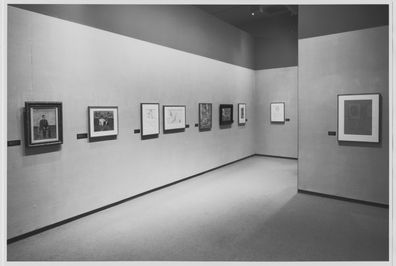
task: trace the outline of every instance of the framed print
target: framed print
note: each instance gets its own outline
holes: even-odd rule
[[[284,123],[285,121],[285,103],[283,102],[274,102],[270,104],[270,119],[271,123]]]
[[[246,104],[242,103],[238,104],[238,124],[241,125],[245,125],[246,123]]]
[[[211,130],[212,124],[212,104],[210,103],[199,103],[199,131],[207,131]]]
[[[25,138],[27,147],[43,146],[48,145],[55,145],[62,144],[63,140],[62,109],[62,102],[25,102]]]
[[[233,123],[233,105],[231,104],[220,104],[219,109],[219,113],[220,125],[229,125]]]
[[[337,96],[338,114],[338,141],[372,142],[378,143],[380,140],[380,96],[379,92],[374,94],[367,94],[339,95]]]
[[[186,107],[182,105],[166,105],[164,106],[163,107],[163,121],[164,133],[172,133],[184,131],[186,126]]]
[[[157,103],[141,103],[141,139],[158,137],[159,133],[159,104]]]
[[[89,137],[90,141],[101,140],[109,139],[109,137],[115,138],[118,134],[118,107],[113,107],[109,106],[104,107],[88,106],[89,124]]]

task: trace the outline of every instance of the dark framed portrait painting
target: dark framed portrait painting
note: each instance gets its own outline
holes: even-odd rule
[[[233,123],[233,105],[231,104],[220,104],[219,109],[219,115],[220,125],[229,125]]]
[[[199,103],[199,131],[207,131],[211,130],[212,126],[212,104],[210,103]]]
[[[25,143],[27,147],[43,146],[48,145],[57,145],[63,143],[63,136],[62,113],[62,102],[25,102]]]
[[[118,107],[112,106],[89,106],[88,109],[89,131],[89,137],[90,141],[101,140],[109,139],[109,137],[115,138],[118,134]]]
[[[338,114],[338,141],[370,142],[376,143],[380,142],[380,99],[381,95],[377,92],[372,94],[345,94],[337,96]]]

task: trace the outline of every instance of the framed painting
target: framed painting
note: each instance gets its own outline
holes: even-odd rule
[[[238,124],[241,125],[245,125],[246,123],[246,104],[244,103],[239,103],[238,106]]]
[[[157,103],[141,103],[141,137],[142,139],[158,137],[159,133],[159,104]]]
[[[164,133],[170,133],[181,132],[185,130],[186,124],[186,106],[182,105],[167,105],[163,106],[163,125]]]
[[[283,102],[274,102],[270,104],[270,122],[273,123],[284,123],[285,121],[285,103]]]
[[[106,140],[111,138],[115,138],[118,134],[118,107],[110,106],[88,106],[89,134],[89,140],[91,141],[102,140]]]
[[[207,131],[211,130],[212,124],[212,104],[210,103],[199,103],[199,131]]]
[[[380,93],[374,93],[372,94],[346,94],[337,96],[338,116],[338,141],[370,142],[376,143],[380,142]]]
[[[233,105],[231,104],[220,104],[219,109],[219,113],[220,125],[229,125],[233,123]]]
[[[63,135],[62,112],[62,102],[25,102],[25,146],[30,147],[52,145],[57,145],[63,143]]]

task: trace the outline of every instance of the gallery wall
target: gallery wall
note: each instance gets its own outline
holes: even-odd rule
[[[388,204],[389,196],[388,190],[389,166],[388,101],[389,81],[388,26],[374,26],[373,27],[300,39],[299,44],[298,91],[299,113],[299,132],[298,189],[384,204]],[[337,136],[328,135],[328,131],[337,131],[337,94],[360,94],[363,93],[381,93],[381,114],[380,143],[337,142]],[[306,10],[304,6],[300,6],[300,15],[303,21],[310,17],[317,18],[317,15],[311,15],[316,10],[311,7]],[[306,22],[299,24],[299,31],[304,32],[304,25],[309,25]],[[319,25],[327,25],[318,19],[310,21]],[[355,16],[349,16],[352,20],[360,17],[358,8]],[[351,25],[360,24],[354,20]]]
[[[298,66],[286,67],[260,70],[256,71],[255,102],[255,106],[254,113],[257,115],[255,133],[255,150],[256,154],[297,158],[298,140],[297,136],[298,126],[297,99],[297,80]],[[285,102],[285,117],[289,120],[284,123],[271,123],[270,118],[270,106],[271,102]]]
[[[254,71],[249,69],[83,25],[12,7],[8,7],[8,130],[8,140],[21,139],[23,145],[8,147],[7,180],[7,239],[160,186],[245,157],[254,154],[253,131],[254,118],[253,109]],[[63,144],[58,148],[46,148],[28,149],[24,147],[22,114],[25,101],[61,101],[63,105]],[[157,102],[161,104],[181,104],[187,106],[187,123],[191,126],[181,133],[162,135],[162,110],[161,115],[161,133],[159,138],[141,141],[140,134],[134,134],[134,129],[140,129],[140,106],[141,102]],[[90,142],[86,139],[77,139],[75,134],[88,132],[87,106],[108,106],[119,106],[119,134],[116,140]],[[244,126],[238,126],[236,122],[229,128],[219,129],[218,105],[224,103],[234,103],[234,121],[238,102],[246,103],[248,123]],[[213,126],[211,131],[201,132],[194,126],[198,121],[198,102],[209,102],[213,104]]]

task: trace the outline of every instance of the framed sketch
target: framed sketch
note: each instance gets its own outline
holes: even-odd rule
[[[238,106],[238,124],[241,125],[245,125],[246,123],[246,104],[242,103],[239,103]]]
[[[283,102],[274,102],[270,104],[270,122],[273,123],[284,123],[285,121],[285,103]]]
[[[233,105],[231,104],[220,104],[219,109],[219,113],[220,125],[229,125],[233,123]]]
[[[338,114],[338,141],[372,142],[378,143],[380,140],[380,93],[375,93],[373,94],[346,94],[337,96]]]
[[[163,123],[164,133],[172,133],[184,131],[186,126],[186,107],[183,105],[166,105],[164,106],[163,107]]]
[[[158,137],[159,133],[159,104],[157,103],[141,103],[141,137],[142,139],[149,138]]]
[[[52,145],[57,145],[63,143],[63,136],[62,113],[62,102],[25,102],[25,146],[30,147]]]
[[[212,124],[212,104],[210,103],[199,103],[199,131],[207,131],[211,130]]]
[[[118,134],[118,107],[110,106],[103,107],[95,106],[88,107],[89,125],[89,137],[90,141],[101,140],[107,139],[110,137],[116,137]]]

